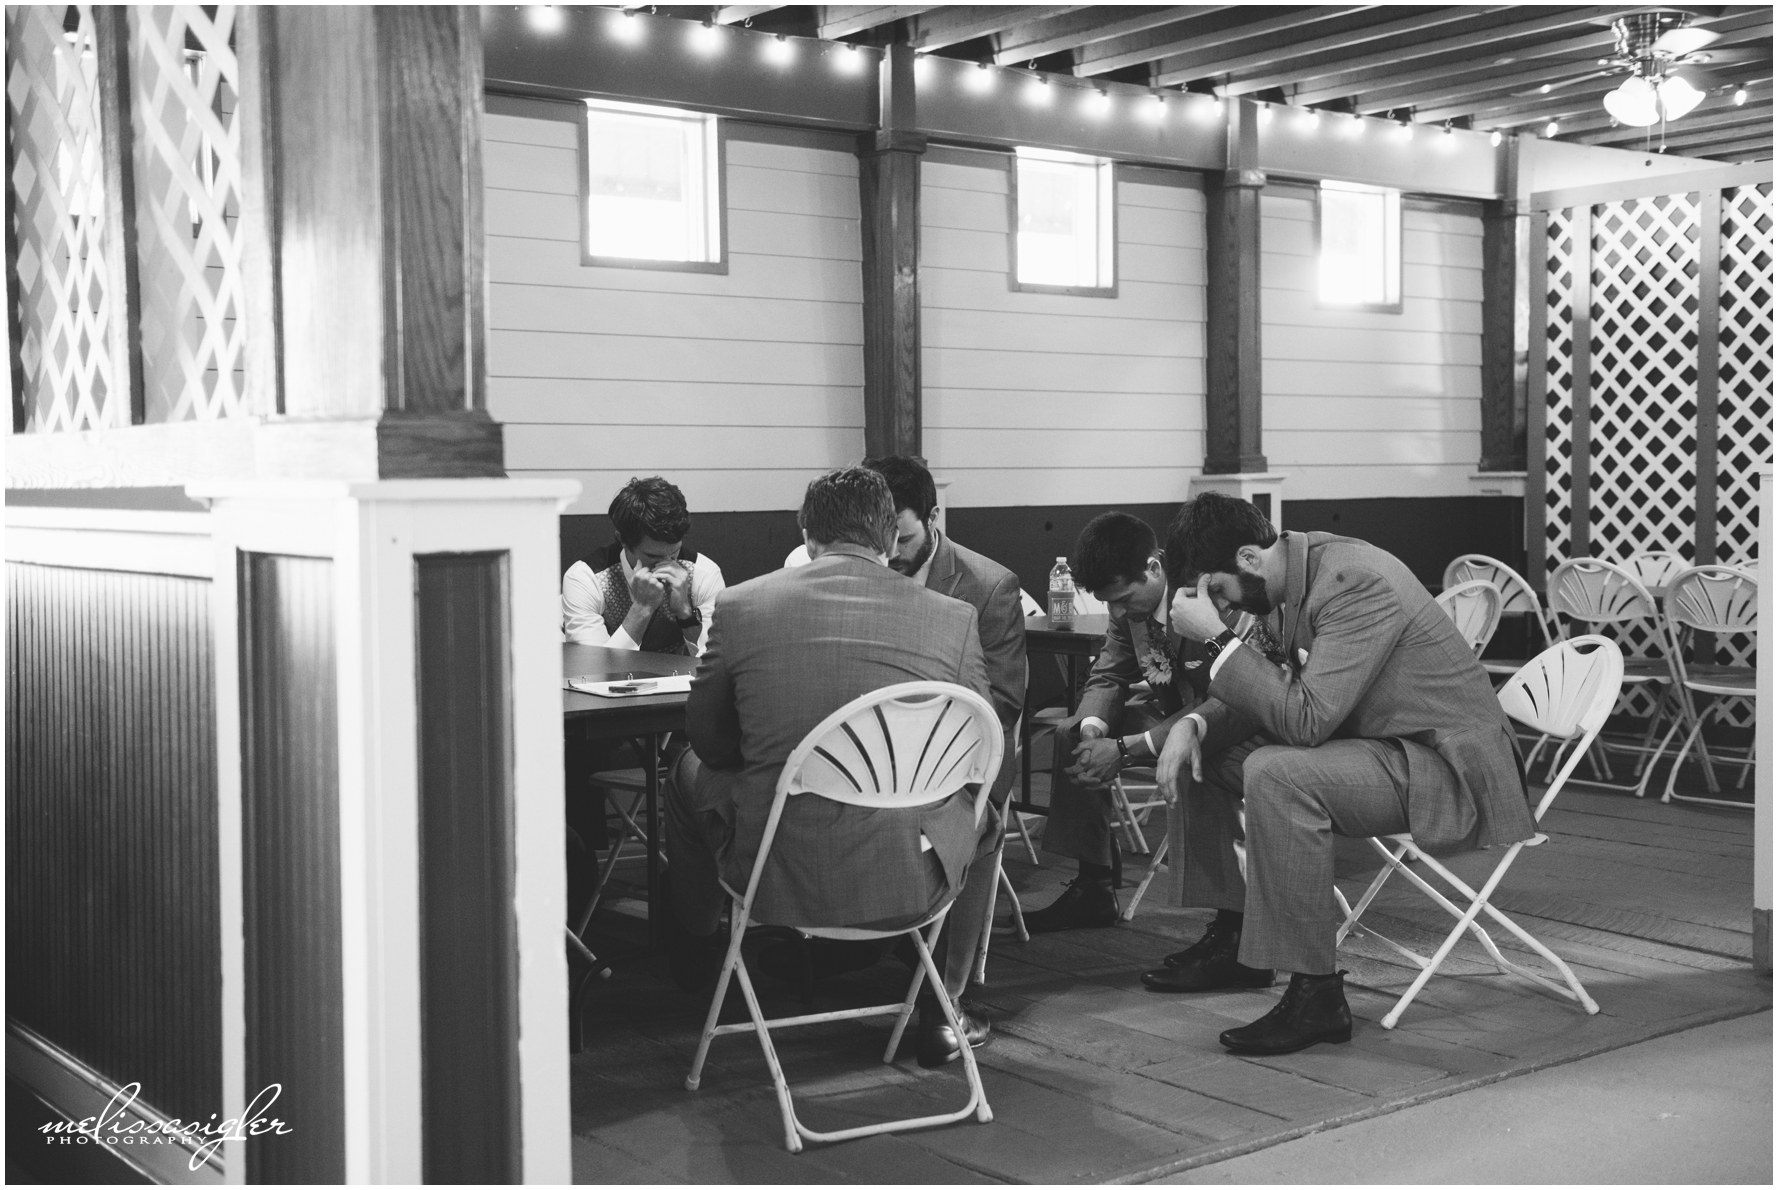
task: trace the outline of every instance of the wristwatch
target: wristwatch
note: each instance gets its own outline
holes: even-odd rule
[[[688,615],[683,618],[674,618],[674,625],[682,630],[701,625],[702,621],[701,609],[693,605]]]
[[[1210,659],[1216,658],[1227,645],[1237,639],[1234,631],[1226,629],[1215,637],[1207,639],[1202,643]]]
[[[1128,765],[1132,760],[1123,736],[1115,737],[1115,743],[1118,753],[1121,765]]]

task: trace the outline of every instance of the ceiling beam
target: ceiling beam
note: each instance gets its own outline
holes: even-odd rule
[[[1705,151],[1709,156],[1721,158],[1731,158],[1735,160],[1770,160],[1773,155],[1773,140],[1770,131],[1764,136],[1731,143],[1712,146]]]
[[[1768,103],[1731,108],[1725,111],[1702,115],[1695,111],[1668,127],[1688,134],[1695,131],[1719,131],[1772,121],[1772,111]],[[1609,145],[1643,140],[1651,135],[1659,137],[1658,127],[1620,126],[1573,136],[1569,138],[1582,143]]]
[[[1602,68],[1585,62],[1565,62],[1511,74],[1502,74],[1499,67],[1484,67],[1464,74],[1448,73],[1441,82],[1364,92],[1355,98],[1354,111],[1366,115],[1401,108],[1416,108],[1442,104],[1454,104],[1468,99],[1532,88],[1544,83],[1554,83]],[[1552,87],[1552,93],[1562,88]]]
[[[1368,54],[1345,57],[1307,74],[1281,71],[1265,76],[1242,80],[1229,86],[1229,95],[1249,94],[1272,87],[1314,79],[1344,77],[1353,72],[1373,68],[1393,68],[1403,63],[1448,52],[1466,54],[1471,61],[1487,45],[1520,37],[1541,34],[1639,10],[1633,7],[1597,7],[1565,10],[1530,20],[1495,26],[1485,30],[1409,45],[1381,49]],[[1610,30],[1604,29],[1597,35],[1604,46],[1612,45]],[[1350,89],[1337,89],[1325,98],[1336,98],[1350,93]],[[1298,103],[1323,102],[1298,95]]]
[[[1450,6],[1436,11],[1390,21],[1363,24],[1306,40],[1266,46],[1245,55],[1230,57],[1203,52],[1163,59],[1156,80],[1160,85],[1172,85],[1206,77],[1225,77],[1256,68],[1266,68],[1297,59],[1312,58],[1318,55],[1331,59],[1344,57],[1343,51],[1357,45],[1415,33],[1504,11],[1515,6],[1468,7]]]
[[[817,36],[823,40],[836,40],[929,11],[938,6],[909,6],[896,5],[892,6],[817,6]]]
[[[910,18],[909,44],[919,50],[935,50],[998,32],[1045,17],[1077,11],[1082,6],[946,5]]]
[[[1090,5],[1007,29],[998,36],[993,61],[999,66],[1016,66],[1037,58],[1145,31],[1184,20],[1226,11],[1230,6],[1183,6],[1175,7]]]
[[[1716,144],[1739,144],[1764,138],[1769,142],[1772,134],[1772,124],[1768,113],[1768,119],[1763,125],[1742,127],[1737,129],[1714,129],[1695,132],[1683,131],[1676,135],[1670,132],[1663,142],[1669,149],[1695,147]],[[1671,128],[1683,128],[1683,123],[1669,126]],[[1658,137],[1656,143],[1663,143]]]
[[[1729,82],[1712,86],[1702,104],[1687,119],[1702,115],[1713,115],[1740,110],[1733,105],[1732,95],[1737,83]],[[1613,117],[1601,107],[1598,111],[1572,122],[1573,132],[1612,132]],[[1769,103],[1772,96],[1772,82],[1769,73],[1765,80],[1748,82],[1749,103]]]
[[[1520,101],[1502,102],[1483,107],[1472,105],[1416,111],[1416,119],[1426,122],[1440,122],[1466,115],[1471,116],[1472,128],[1479,130],[1510,127],[1535,122],[1574,117],[1592,118],[1602,112],[1602,98],[1622,81],[1616,77],[1585,84],[1546,96],[1529,97]],[[1703,90],[1733,78],[1711,78]],[[1695,83],[1704,83],[1704,78],[1694,75]]]
[[[727,25],[741,23],[753,17],[777,10],[784,5],[742,5],[726,6],[717,8],[714,15],[714,24]]]
[[[1251,9],[1238,8],[1222,10],[1206,19],[1188,21],[1081,48],[1074,71],[1077,76],[1089,77],[1183,53],[1204,51],[1253,39],[1261,39],[1279,33],[1339,17],[1371,10],[1373,5],[1348,6],[1309,6],[1258,20],[1243,20]]]

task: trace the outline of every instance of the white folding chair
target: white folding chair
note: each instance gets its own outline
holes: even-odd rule
[[[1468,554],[1454,559],[1445,570],[1442,586],[1447,590],[1466,582],[1481,579],[1491,582],[1501,591],[1501,616],[1522,616],[1536,624],[1538,631],[1528,644],[1533,656],[1550,646],[1555,639],[1543,605],[1536,592],[1520,574],[1505,563],[1486,555]],[[1490,659],[1482,661],[1483,667],[1492,675],[1511,678],[1529,658],[1517,659]]]
[[[1662,802],[1678,801],[1752,809],[1752,803],[1678,794],[1674,789],[1680,768],[1695,746],[1699,751],[1709,792],[1720,793],[1710,752],[1702,736],[1705,716],[1699,713],[1694,695],[1712,697],[1711,709],[1720,711],[1725,699],[1743,699],[1753,704],[1757,716],[1756,670],[1750,666],[1726,666],[1704,661],[1687,662],[1685,655],[1686,636],[1696,645],[1695,632],[1757,636],[1759,586],[1756,578],[1745,571],[1727,566],[1705,566],[1683,570],[1670,577],[1664,604],[1675,678],[1679,688],[1684,719],[1668,732],[1670,737],[1684,723],[1692,730],[1675,756]],[[1751,744],[1745,759],[1731,762],[1742,767],[1738,788],[1742,788],[1757,757]]]
[[[836,1020],[885,1015],[897,1017],[883,1059],[892,1062],[924,980],[931,979],[939,1005],[957,1038],[965,1033],[930,952],[953,900],[917,921],[896,929],[813,926],[774,920],[810,936],[840,940],[911,939],[920,960],[902,1002],[766,1020],[740,950],[747,926],[762,924],[751,919],[753,901],[770,856],[787,798],[810,795],[868,809],[910,809],[938,803],[966,786],[976,784],[975,820],[979,827],[1005,749],[1000,724],[990,704],[974,692],[951,683],[922,681],[892,685],[856,698],[819,723],[789,756],[781,773],[752,872],[744,893],[722,881],[731,899],[730,939],[686,1087],[696,1091],[712,1038],[752,1029],[757,1035],[774,1082],[788,1151],[801,1152],[803,1140],[826,1142],[953,1123],[973,1113],[982,1124],[993,1119],[970,1046],[960,1046],[970,1098],[958,1111],[821,1132],[809,1129],[798,1119],[770,1031]],[[717,1025],[731,976],[737,977],[752,1020],[746,1023]],[[859,873],[862,880],[879,874]]]
[[[1403,833],[1368,839],[1386,864],[1354,907],[1337,887],[1333,891],[1346,916],[1336,936],[1336,945],[1360,928],[1421,968],[1412,983],[1380,1023],[1392,1029],[1405,1009],[1434,974],[1465,931],[1473,932],[1501,972],[1520,975],[1542,988],[1579,1003],[1589,1015],[1600,1011],[1566,963],[1530,934],[1494,907],[1489,899],[1523,848],[1549,841],[1541,832],[1508,847],[1478,892]],[[1510,717],[1556,739],[1576,741],[1567,760],[1534,809],[1534,820],[1539,822],[1611,712],[1621,688],[1624,661],[1617,644],[1602,636],[1584,636],[1556,644],[1528,664],[1498,692],[1501,705]],[[1424,956],[1360,924],[1360,919],[1390,875],[1398,872],[1458,920],[1432,957]],[[1507,959],[1476,919],[1484,912],[1550,963],[1562,977],[1563,985]],[[1462,909],[1405,863],[1404,856],[1427,866],[1468,902]]]
[[[1465,640],[1479,657],[1491,640],[1500,622],[1503,600],[1500,588],[1487,579],[1473,579],[1444,589],[1437,597],[1437,601],[1450,617]]]
[[[1666,551],[1647,551],[1632,555],[1623,565],[1647,588],[1653,591],[1666,588],[1673,578],[1688,568],[1687,562],[1678,554]]]
[[[1576,559],[1561,563],[1550,576],[1548,595],[1552,612],[1559,619],[1564,616],[1591,629],[1606,628],[1622,634],[1629,625],[1646,621],[1646,630],[1655,637],[1661,656],[1657,658],[1625,658],[1623,684],[1650,687],[1657,703],[1641,743],[1599,740],[1598,747],[1637,754],[1633,784],[1614,783],[1607,758],[1605,770],[1593,779],[1575,778],[1578,783],[1644,796],[1664,747],[1656,747],[1654,741],[1667,714],[1680,717],[1668,641],[1653,595],[1627,568],[1600,559]],[[1560,748],[1549,763],[1552,773],[1562,757]]]

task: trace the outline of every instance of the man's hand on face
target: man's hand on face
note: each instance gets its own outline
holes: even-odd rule
[[[1188,770],[1192,780],[1202,782],[1202,749],[1197,720],[1187,717],[1177,723],[1167,736],[1156,765],[1157,784],[1162,797],[1169,806],[1177,803],[1183,776]]]
[[[1218,636],[1226,627],[1217,606],[1208,593],[1208,576],[1201,576],[1196,589],[1181,588],[1175,595],[1170,610],[1170,618],[1173,628],[1181,637],[1197,640],[1207,640]]]
[[[638,569],[632,574],[629,584],[633,602],[636,606],[651,612],[662,604],[667,597],[667,589],[662,578],[653,569]]]
[[[681,562],[669,560],[654,568],[653,573],[663,586],[669,613],[676,619],[683,619],[690,614],[692,607],[690,595],[690,572]]]
[[[1075,764],[1066,770],[1082,786],[1095,789],[1108,787],[1119,769],[1119,753],[1114,741],[1099,737],[1096,733],[1093,738],[1084,738],[1074,749]]]

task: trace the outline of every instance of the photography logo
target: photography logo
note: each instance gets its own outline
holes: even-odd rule
[[[192,1171],[209,1162],[225,1141],[243,1141],[252,1137],[289,1134],[293,1131],[284,1121],[268,1114],[281,1092],[282,1084],[272,1083],[255,1096],[240,1116],[220,1121],[214,1112],[208,1121],[185,1122],[175,1118],[150,1117],[146,1112],[133,1109],[142,1084],[134,1081],[118,1089],[98,1116],[75,1121],[59,1121],[39,1126],[48,1144],[99,1144],[119,1148],[152,1145],[178,1145],[191,1151],[188,1167]]]

